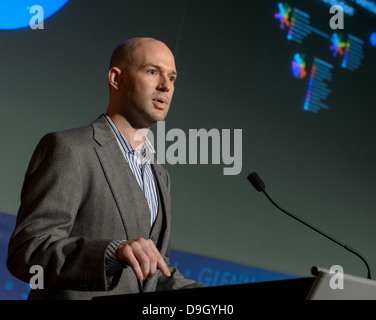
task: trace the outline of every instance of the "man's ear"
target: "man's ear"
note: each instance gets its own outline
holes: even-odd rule
[[[120,77],[121,73],[122,73],[120,69],[116,67],[112,67],[109,71],[108,76],[109,80],[109,84],[113,89],[118,90],[120,89]]]

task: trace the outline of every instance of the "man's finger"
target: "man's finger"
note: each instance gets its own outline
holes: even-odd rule
[[[154,253],[156,254],[157,258],[157,267],[166,277],[170,277],[171,275],[171,274],[166,263],[161,255],[155,246],[154,247]]]
[[[156,264],[155,268],[157,268],[167,277],[171,276],[171,274],[163,258],[153,242],[153,241],[150,240],[140,239],[140,243],[145,252],[146,252],[151,260]],[[151,278],[153,276],[155,272],[151,272],[149,277],[147,278]]]
[[[124,246],[122,250],[123,250],[123,252],[125,260],[130,267],[131,267],[134,272],[136,276],[139,280],[144,280],[145,277],[144,277],[140,264],[138,260],[134,254],[133,249],[130,247],[132,246]]]
[[[143,280],[146,278],[151,279],[155,274],[157,268],[167,277],[172,276],[168,268],[166,263],[158,250],[155,245],[151,240],[146,240],[141,238],[136,240],[124,242],[122,252],[122,260],[125,260],[132,269],[139,280]]]

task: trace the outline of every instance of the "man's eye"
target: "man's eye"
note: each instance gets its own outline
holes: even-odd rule
[[[152,75],[156,75],[157,74],[157,70],[153,69],[151,69],[147,71],[148,73]]]

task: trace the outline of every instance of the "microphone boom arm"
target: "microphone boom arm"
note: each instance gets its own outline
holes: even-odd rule
[[[374,280],[372,275],[371,270],[367,262],[363,256],[355,250],[337,240],[325,233],[303,220],[286,210],[279,206],[268,194],[265,190],[265,184],[261,179],[256,172],[252,172],[254,173],[249,174],[248,178],[249,182],[253,185],[256,190],[263,193],[274,206],[292,218],[305,225],[311,229],[317,232],[323,236],[339,245],[345,249],[359,257],[363,261],[366,266],[367,270],[367,279]]]
[[[362,255],[352,248],[344,244],[325,233],[313,226],[307,222],[301,219],[290,212],[282,208],[276,203],[274,201],[267,193],[265,190],[261,190],[273,205],[283,212],[288,215],[292,218],[296,220],[305,225],[311,229],[319,233],[328,239],[336,243],[359,257],[365,264],[367,268],[367,278],[373,280],[373,276],[372,275],[371,270],[367,262],[362,256],[360,256]]]

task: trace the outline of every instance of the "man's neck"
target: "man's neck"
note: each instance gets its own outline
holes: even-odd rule
[[[122,116],[119,114],[112,114],[107,112],[106,114],[112,121],[121,133],[132,146],[135,149],[141,148],[141,147],[145,141],[145,139],[149,129],[145,128],[146,129],[137,129],[133,127],[132,126],[127,120],[127,119]]]

